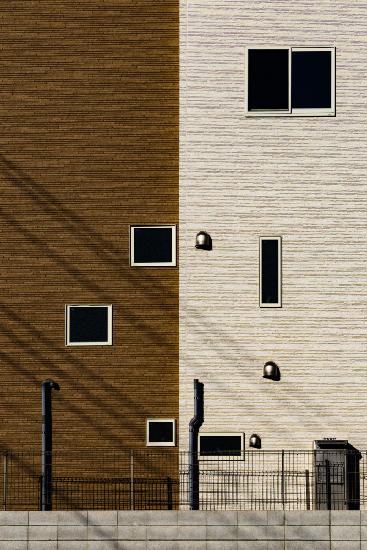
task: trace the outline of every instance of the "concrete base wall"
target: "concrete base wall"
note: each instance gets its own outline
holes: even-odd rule
[[[180,511],[148,511],[92,511],[75,511],[71,512],[0,512],[0,550],[205,550],[363,550],[367,550],[367,512],[342,511],[290,512],[200,511],[196,512]]]

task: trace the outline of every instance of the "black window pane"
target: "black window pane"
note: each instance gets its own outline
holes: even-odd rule
[[[331,51],[310,51],[308,52],[292,52],[292,108],[331,108]]]
[[[149,263],[172,262],[172,228],[134,228],[134,263]]]
[[[200,454],[204,456],[217,455],[222,455],[241,456],[241,446],[242,436],[228,436],[222,435],[210,436],[206,436],[202,435],[200,438]]]
[[[288,70],[289,58],[289,53],[287,49],[261,49],[259,50],[253,49],[248,52],[248,110],[288,110],[289,106],[289,74]]]
[[[74,343],[81,342],[104,342],[108,341],[108,307],[69,307],[69,341]]]
[[[261,303],[277,304],[279,300],[278,283],[279,285],[279,270],[278,266],[279,254],[279,240],[262,240],[261,255]]]
[[[173,443],[173,422],[162,422],[156,421],[158,422],[149,422],[148,427],[149,425],[149,433],[148,435],[150,443]]]

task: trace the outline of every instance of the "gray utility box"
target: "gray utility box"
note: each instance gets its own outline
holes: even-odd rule
[[[314,441],[315,455],[315,508],[321,510],[360,510],[360,465],[361,453],[346,440],[326,439]]]

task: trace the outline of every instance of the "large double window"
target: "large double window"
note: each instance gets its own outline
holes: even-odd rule
[[[247,47],[246,52],[246,115],[307,116],[335,116],[335,48],[307,48],[301,47],[257,48]]]

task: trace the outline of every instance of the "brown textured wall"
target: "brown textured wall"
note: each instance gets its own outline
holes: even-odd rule
[[[40,381],[49,376],[61,384],[61,393],[54,395],[55,449],[144,447],[146,416],[178,417],[178,268],[129,268],[129,223],[178,223],[178,5],[176,1],[80,0],[0,1],[1,16],[0,63],[0,178],[1,186],[0,219],[1,244],[0,307],[0,446],[5,449],[40,448]],[[64,305],[70,303],[113,303],[113,347],[64,347]]]

